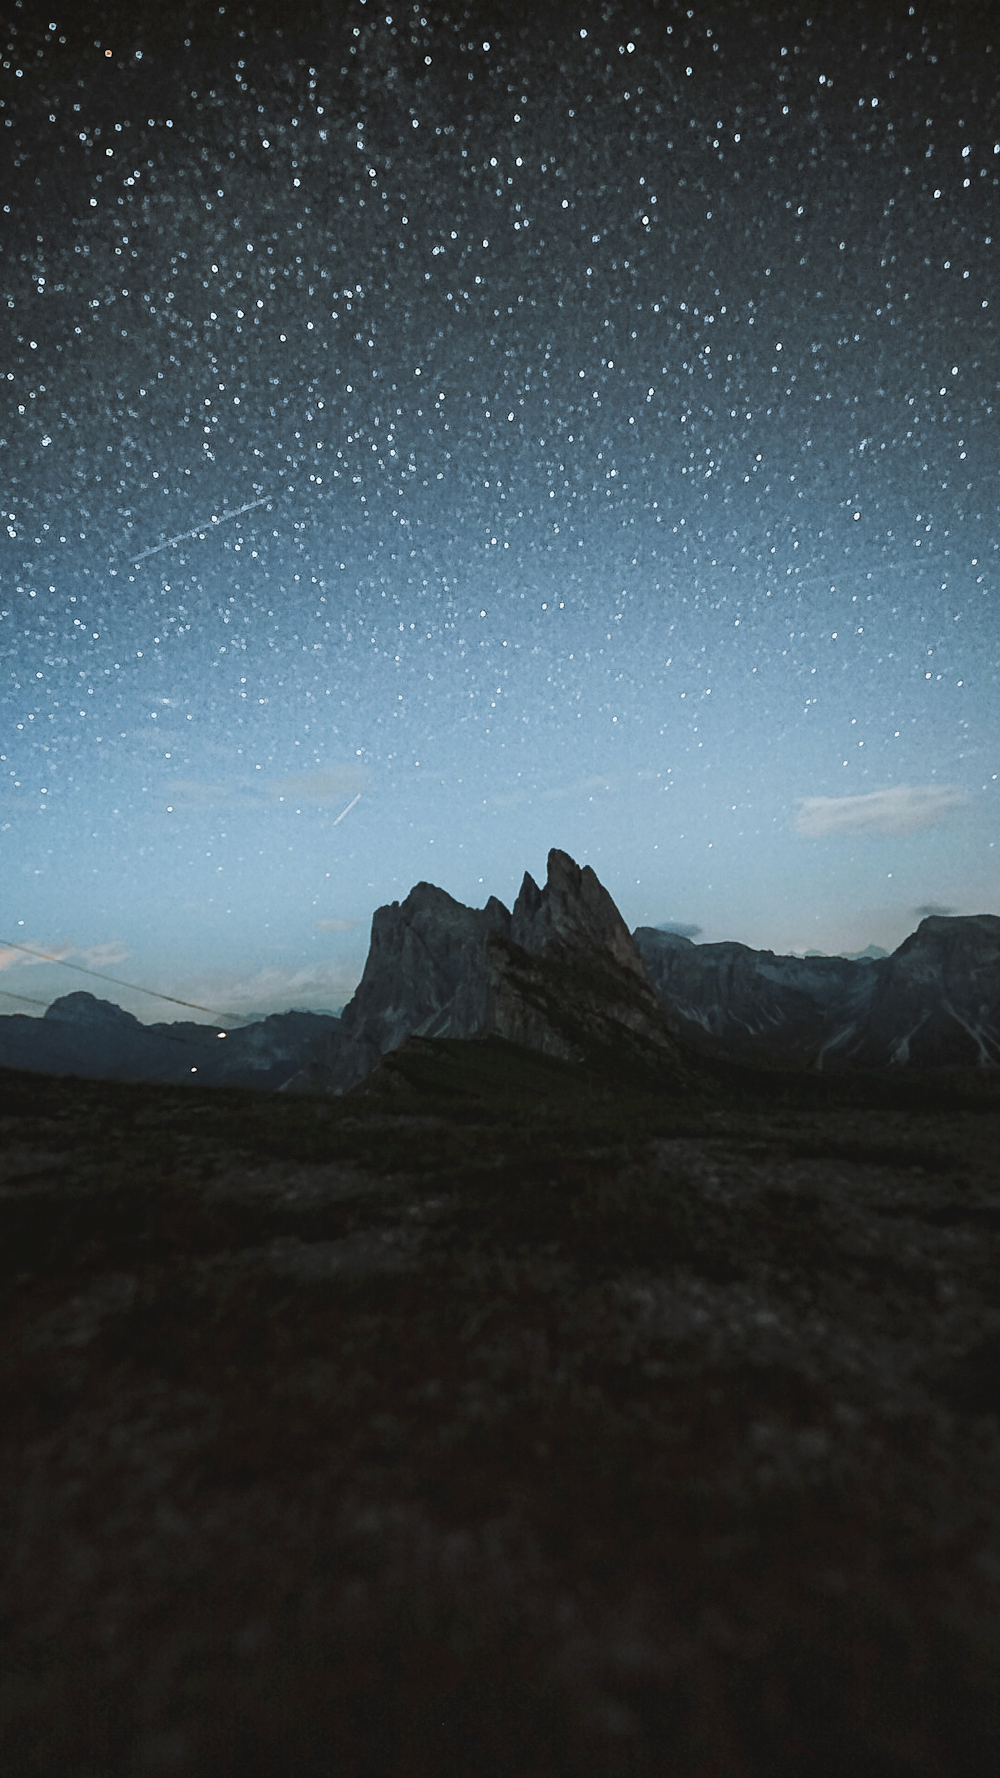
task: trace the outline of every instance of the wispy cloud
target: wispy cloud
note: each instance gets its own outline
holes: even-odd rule
[[[225,975],[214,972],[209,979],[187,980],[179,990],[195,1001],[215,1006],[220,1014],[232,1016],[288,1011],[293,1008],[305,1010],[331,1010],[346,1003],[353,993],[361,973],[360,965],[345,960],[325,962],[294,969],[271,966],[247,975]]]
[[[615,788],[616,780],[608,776],[600,774],[582,777],[563,787],[555,787],[541,792],[541,799],[548,801],[572,799],[584,795],[591,795],[597,792],[609,791]]]
[[[344,797],[367,790],[371,775],[366,767],[350,764],[325,768],[311,773],[291,775],[268,781],[267,788],[272,795],[285,800],[303,800],[326,804],[340,802]]]
[[[26,937],[21,948],[21,941],[0,947],[0,970],[16,966],[35,967],[47,964],[72,962],[98,972],[115,966],[126,960],[130,954],[128,947],[119,940],[110,940],[93,946],[79,946],[71,942],[47,943]]]
[[[934,903],[925,903],[913,908],[913,914],[919,918],[932,917],[930,916],[946,917],[955,915],[958,911],[955,907]]]
[[[966,793],[955,785],[900,786],[856,796],[834,797],[808,797],[800,798],[794,820],[795,831],[806,837],[847,836],[867,834],[897,836],[944,824],[967,800]]]
[[[342,933],[354,930],[360,923],[355,919],[331,917],[319,919],[315,923],[314,930],[319,933]]]
[[[310,772],[266,780],[242,780],[229,785],[193,777],[170,779],[165,787],[166,806],[170,812],[205,812],[224,807],[227,811],[260,809],[272,803],[297,804],[308,802],[324,805],[342,804],[345,798],[368,790],[371,772],[360,764],[350,762]]]
[[[230,794],[224,786],[189,778],[171,780],[166,787],[168,808],[185,810],[206,810],[214,808],[227,801]]]
[[[100,944],[83,948],[75,952],[85,965],[96,970],[107,969],[118,965],[126,960],[130,954],[128,947],[120,941],[110,940]]]
[[[667,921],[658,924],[654,930],[686,938],[695,941],[701,934],[703,929],[700,925],[685,923],[677,921]]]
[[[600,774],[580,777],[562,785],[552,786],[544,789],[521,787],[498,793],[491,798],[493,805],[499,808],[509,808],[533,802],[551,802],[575,800],[585,797],[592,799],[594,794],[610,791],[615,788],[617,780],[607,775]]]
[[[24,949],[7,946],[0,949],[0,969],[22,966],[27,967],[34,967],[47,962],[62,962],[74,956],[75,947],[69,944],[51,945],[32,939],[26,939]]]

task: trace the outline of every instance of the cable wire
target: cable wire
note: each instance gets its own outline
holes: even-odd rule
[[[218,1023],[223,1023],[228,1016],[240,1020],[244,1015],[218,1015],[217,1010],[132,983],[92,969],[38,951],[17,942],[0,938],[0,944],[34,957],[89,976],[195,1010],[206,1012]],[[27,998],[22,996],[13,996],[17,998]]]

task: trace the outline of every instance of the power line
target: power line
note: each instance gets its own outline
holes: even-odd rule
[[[50,1002],[40,999],[17,994],[10,990],[0,989],[0,997],[12,998],[21,1002],[45,1008],[47,1013],[50,1009]],[[156,1034],[158,1039],[164,1039],[190,1047],[193,1041],[189,1036],[181,1036],[172,1031],[160,1031]],[[18,1016],[16,1015],[0,1015],[0,1018],[7,1016]],[[141,1027],[144,1031],[149,1027]]]
[[[217,1010],[132,983],[112,976],[38,951],[17,942],[0,939],[0,944],[34,957],[89,976],[195,1010],[199,1010],[209,1013],[213,1019],[220,1023],[230,1016],[240,1019],[242,1015],[219,1015]]]
[[[48,1001],[38,999],[37,997],[30,997],[18,994],[10,990],[0,989],[0,997],[11,998],[24,1003],[46,1007],[50,1004]]]

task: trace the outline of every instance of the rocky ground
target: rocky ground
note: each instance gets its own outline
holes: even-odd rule
[[[10,1778],[294,1774],[676,1777],[971,1778],[1000,1770],[1000,1098],[994,1075],[902,1085],[720,1076],[699,1095],[570,1067],[496,1042],[413,1044],[381,1068],[378,1093],[332,1101],[0,1075],[0,1254],[4,1313],[0,1474],[0,1737]]]

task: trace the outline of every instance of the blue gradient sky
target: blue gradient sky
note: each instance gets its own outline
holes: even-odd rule
[[[780,951],[895,946],[928,910],[1000,913],[998,614],[1000,39],[962,6],[408,7],[131,9],[78,12],[54,1],[11,14],[0,134],[13,162],[3,216],[0,600],[0,936],[230,1013],[341,1005],[361,973],[372,909],[428,878],[468,903],[513,899],[525,868],[542,877],[552,844],[593,865],[632,925],[668,921]],[[96,983],[7,951],[0,1012]],[[145,1019],[173,1016],[153,999],[106,990]]]

